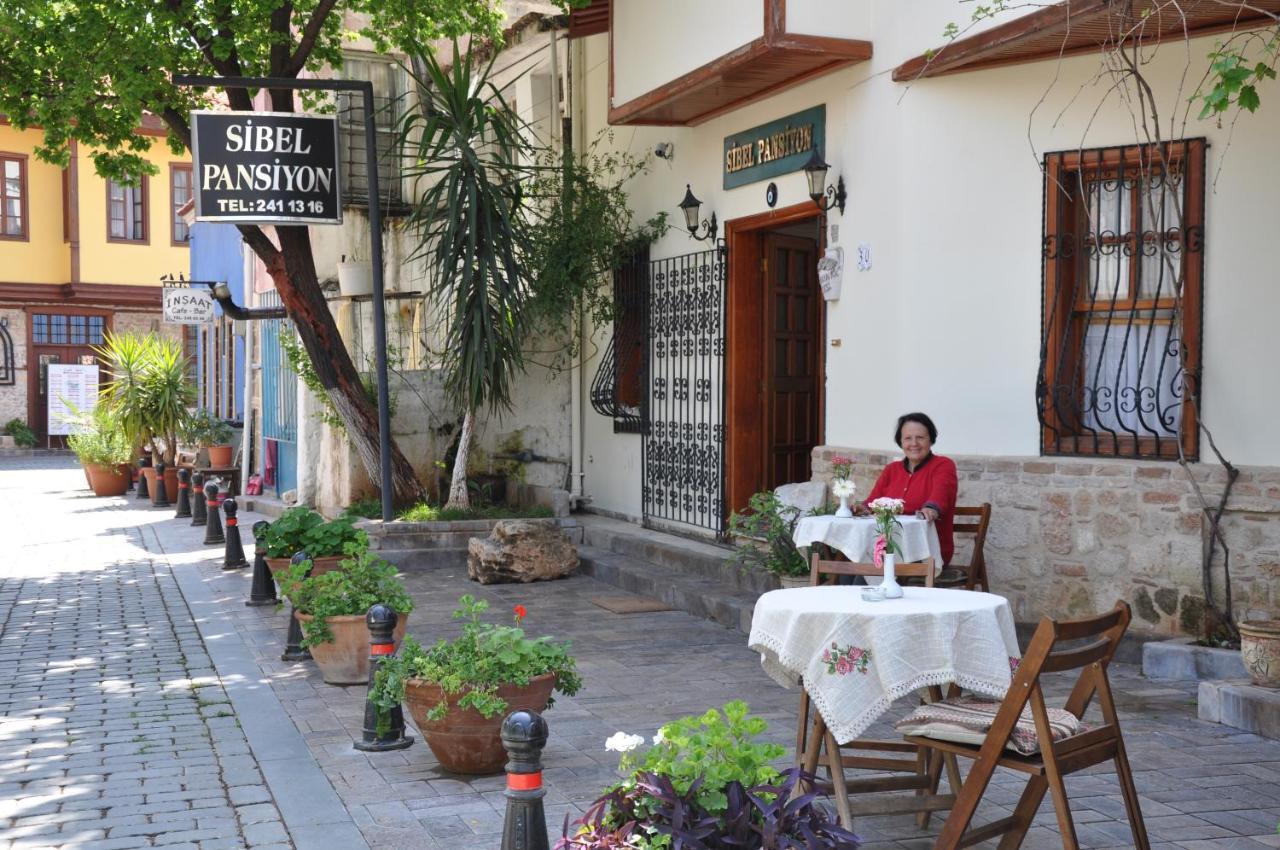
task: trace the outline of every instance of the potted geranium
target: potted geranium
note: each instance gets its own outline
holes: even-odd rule
[[[408,615],[414,609],[413,601],[398,578],[396,567],[367,551],[351,544],[352,555],[341,560],[337,569],[308,576],[311,563],[306,561],[291,566],[282,576],[281,587],[292,603],[304,634],[302,646],[309,647],[326,683],[338,685],[364,684],[368,681],[370,636],[365,619],[368,608],[379,603],[387,605],[399,615],[393,636],[397,643],[403,639]]]
[[[486,774],[500,771],[507,758],[499,735],[503,718],[513,710],[544,711],[552,702],[552,691],[572,696],[581,685],[567,642],[556,642],[546,637],[528,638],[521,625],[527,613],[523,605],[514,606],[515,626],[503,626],[479,621],[488,604],[465,594],[453,616],[464,621],[462,634],[453,640],[443,640],[425,649],[411,637],[406,638],[398,656],[383,663],[369,697],[382,710],[392,709],[403,701],[443,769],[459,774]]]
[[[744,568],[763,570],[777,576],[783,588],[807,585],[810,570],[806,559],[796,546],[793,537],[796,526],[802,514],[800,509],[784,504],[773,491],[763,491],[750,496],[747,513],[734,512],[730,518],[729,530],[740,540],[732,560]]]
[[[302,550],[312,557],[313,574],[318,575],[336,568],[350,546],[355,545],[354,551],[362,551],[368,547],[368,535],[354,527],[357,517],[346,516],[327,522],[321,514],[305,506],[299,506],[287,510],[269,525],[261,539],[267,564],[274,574],[289,568],[289,562],[293,555]]]

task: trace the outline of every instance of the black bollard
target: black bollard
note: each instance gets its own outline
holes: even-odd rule
[[[506,799],[507,806],[500,850],[549,850],[543,800],[546,792],[542,785],[541,753],[547,741],[548,729],[546,722],[538,713],[520,710],[508,715],[502,724],[501,739],[508,754]]]
[[[376,752],[403,749],[413,745],[414,739],[405,735],[405,722],[401,705],[381,711],[367,696],[365,708],[362,739],[353,743],[356,750]],[[370,658],[368,688],[372,691],[377,673],[384,659],[394,654],[395,650],[393,634],[398,618],[397,613],[388,606],[379,603],[370,607],[366,615],[366,623],[370,633]]]
[[[190,518],[192,514],[189,494],[191,473],[186,467],[179,467],[177,472],[178,484],[178,492],[176,502],[175,518]]]
[[[192,474],[191,481],[193,493],[192,514],[191,526],[205,526],[207,522],[207,509],[204,491],[204,475],[197,471]]]
[[[219,490],[217,481],[209,481],[204,487],[207,516],[206,531],[203,541],[204,545],[212,545],[226,543],[218,510],[219,500]]]
[[[252,526],[255,543],[255,556],[250,597],[245,603],[246,606],[255,607],[277,604],[277,595],[274,581],[265,559],[266,546],[261,541],[270,523],[262,519]]]
[[[168,498],[167,490],[164,479],[164,475],[166,468],[162,460],[155,468],[155,496],[153,500],[153,507],[169,507],[171,503]]]
[[[226,516],[225,525],[225,549],[223,569],[228,570],[238,569],[248,565],[243,549],[237,520],[238,505],[235,499],[228,498],[220,504]]]
[[[303,635],[301,624],[295,616],[295,609],[290,599],[288,632],[286,639],[286,647],[281,657],[281,661],[298,661],[311,660],[312,656],[308,648],[302,646]],[[291,567],[302,562],[312,560],[306,552],[301,551],[294,554],[290,562]],[[306,576],[310,577],[311,567],[306,570]]]
[[[150,457],[139,457],[137,464],[139,469],[138,482],[135,497],[137,499],[149,499],[150,495],[146,479],[142,473],[142,470],[150,467],[151,463]]]

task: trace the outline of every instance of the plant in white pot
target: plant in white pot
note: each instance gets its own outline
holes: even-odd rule
[[[340,294],[345,297],[362,296],[370,296],[373,291],[373,276],[372,263],[362,258],[360,250],[356,249],[349,255],[343,255],[338,265],[338,278]]]

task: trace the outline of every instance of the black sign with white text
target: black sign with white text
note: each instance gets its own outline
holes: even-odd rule
[[[196,220],[238,223],[278,223],[341,224],[342,216],[338,161],[337,118],[286,113],[192,111],[191,116]]]

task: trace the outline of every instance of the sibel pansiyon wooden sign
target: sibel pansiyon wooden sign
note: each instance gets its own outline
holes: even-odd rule
[[[342,219],[336,118],[289,113],[196,111],[191,114],[196,220],[238,223],[281,223],[340,224]]]

